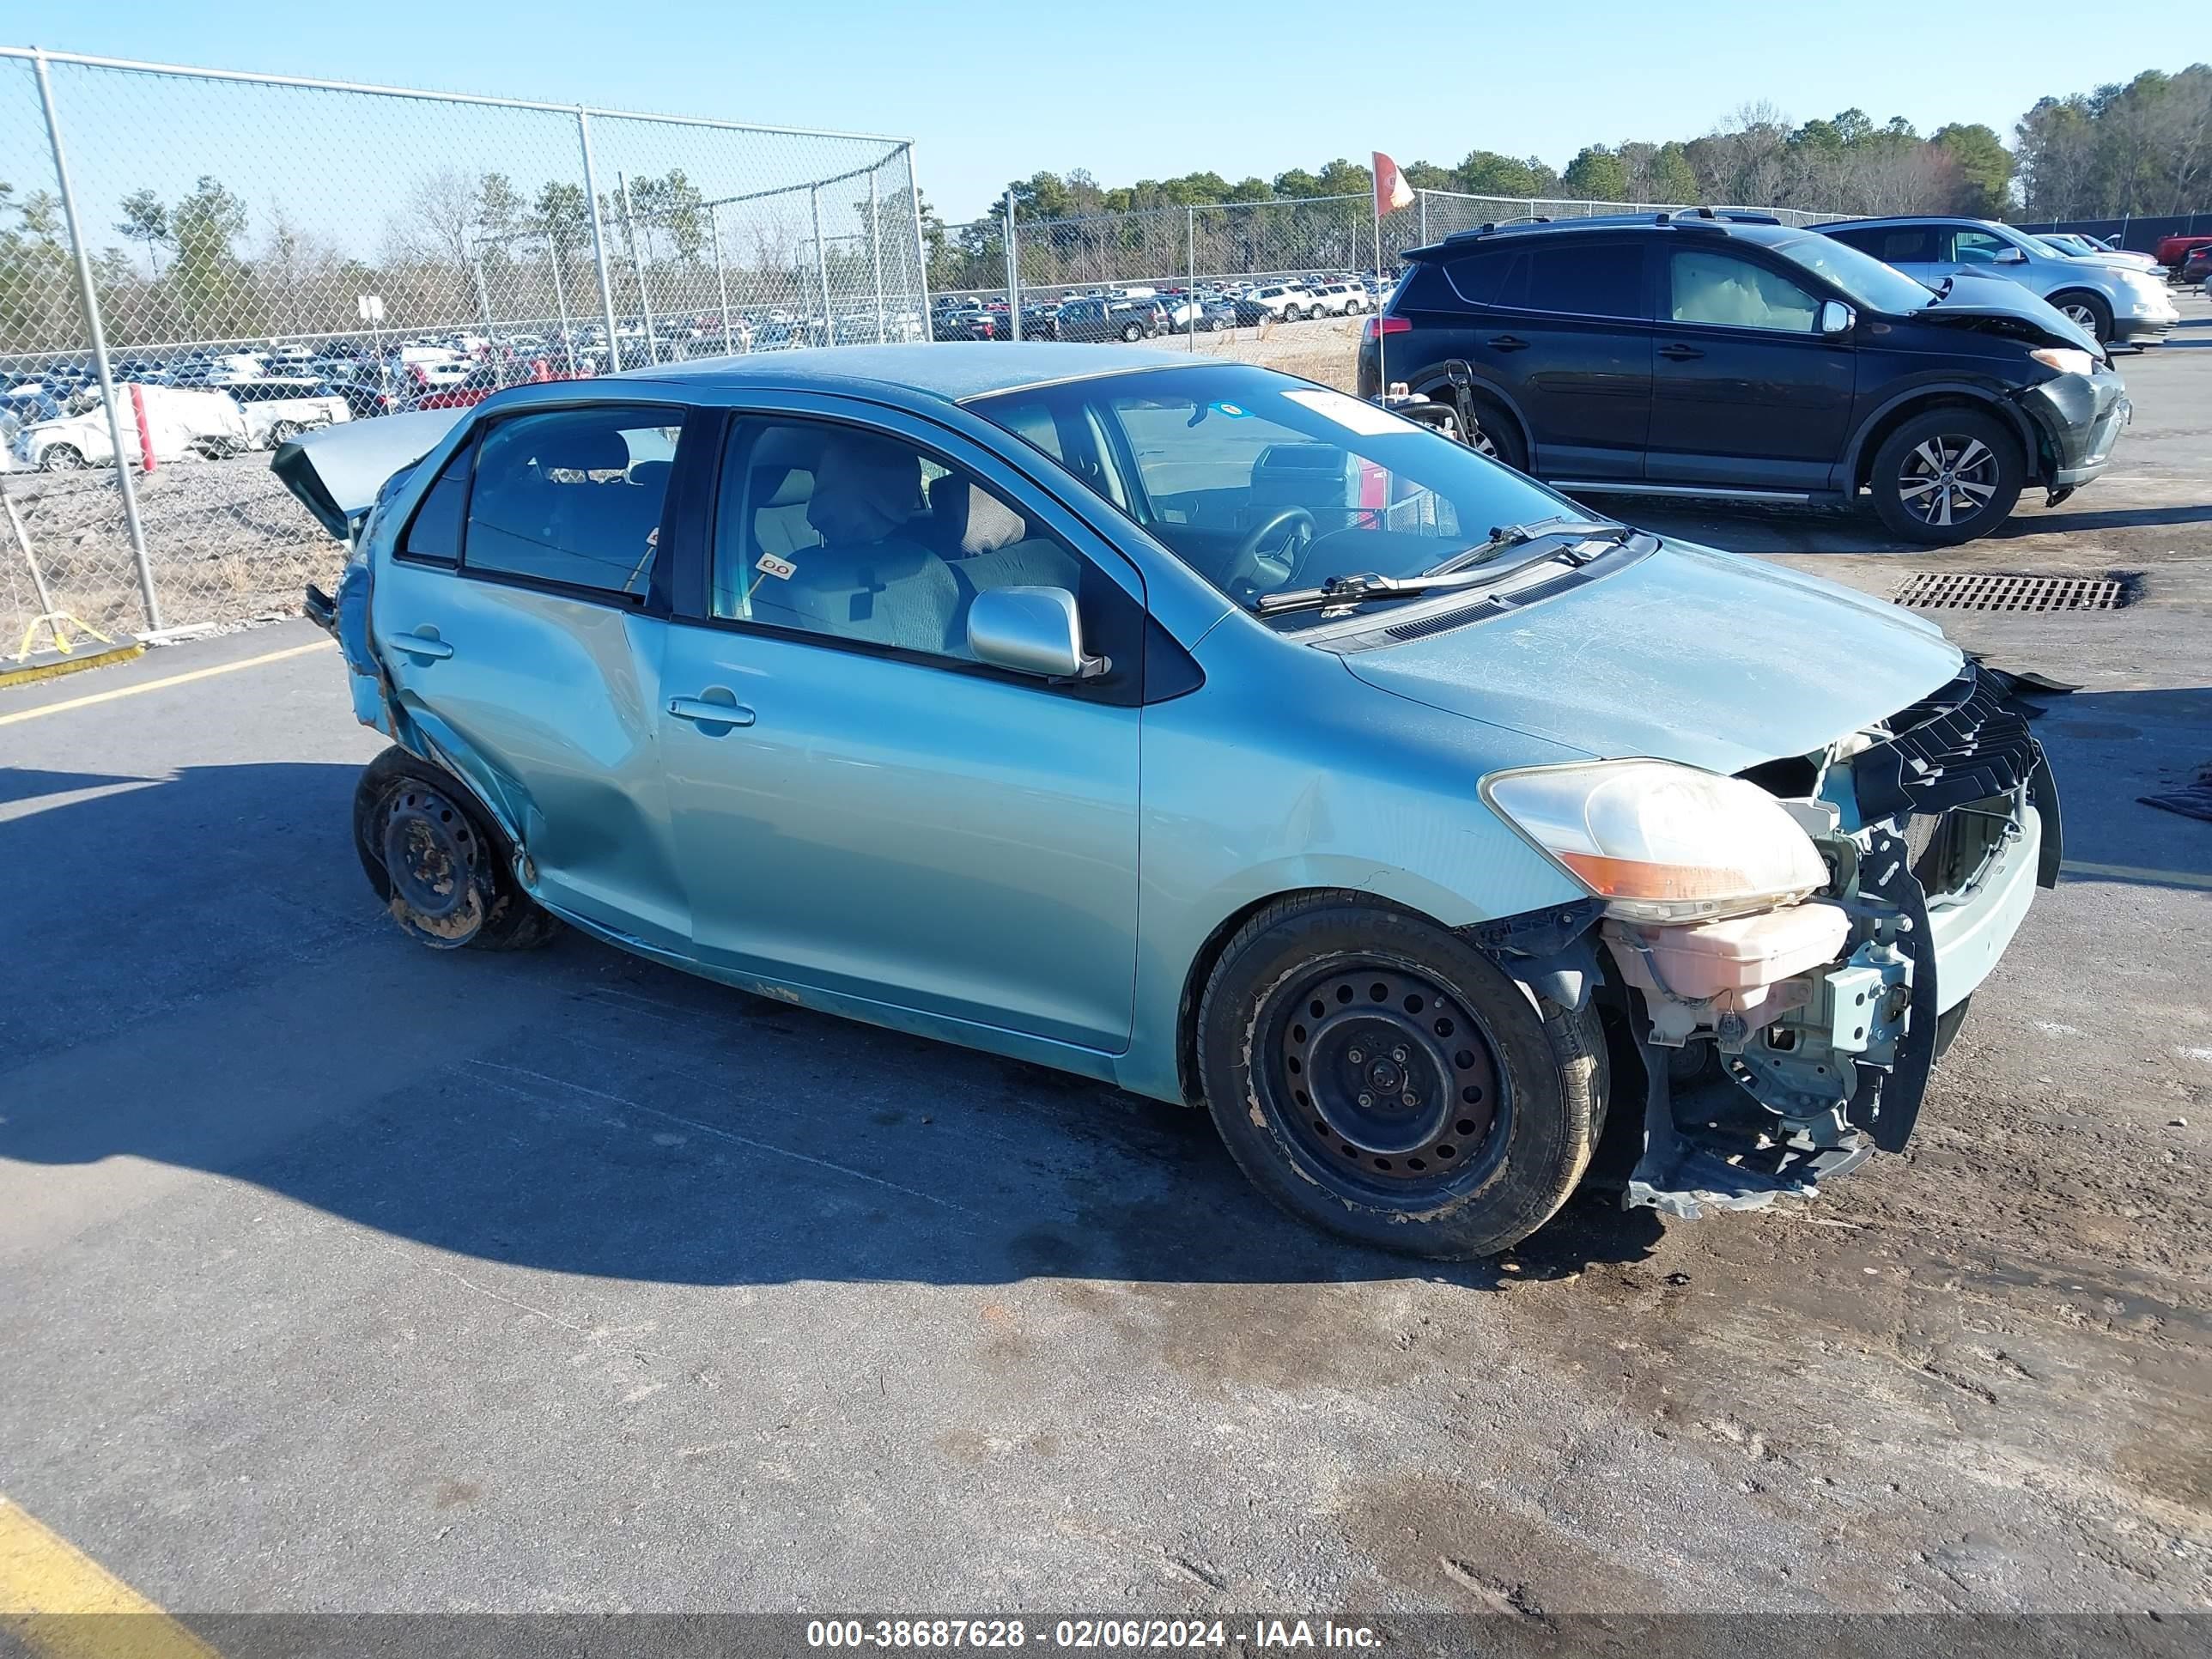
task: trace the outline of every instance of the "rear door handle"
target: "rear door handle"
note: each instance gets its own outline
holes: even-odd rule
[[[1492,337],[1487,343],[1494,349],[1502,351],[1513,351],[1526,349],[1529,343],[1524,338],[1509,333]]]
[[[394,637],[393,643],[401,651],[413,657],[434,660],[449,659],[454,654],[453,647],[431,633],[418,631],[411,633],[402,633]]]
[[[1658,355],[1674,361],[1680,362],[1701,358],[1705,355],[1702,349],[1679,343],[1660,347]]]
[[[756,719],[753,709],[730,702],[721,702],[702,697],[673,696],[667,702],[668,714],[676,718],[704,725],[717,725],[727,726],[750,726]]]

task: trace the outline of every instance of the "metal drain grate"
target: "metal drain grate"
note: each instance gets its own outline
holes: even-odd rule
[[[1911,608],[2014,612],[2112,610],[2121,608],[2123,583],[2111,579],[2031,576],[2014,574],[1921,572],[1911,575],[1894,592],[1894,603]]]

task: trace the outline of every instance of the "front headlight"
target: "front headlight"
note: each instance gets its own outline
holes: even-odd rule
[[[2088,352],[2069,348],[2039,348],[2029,352],[2031,359],[2061,374],[2088,375],[2094,371],[2094,361]]]
[[[1485,781],[1481,792],[1493,809],[1595,896],[1606,901],[1607,913],[1622,920],[1662,923],[1699,921],[1754,912],[1807,896],[1829,880],[1826,866],[1804,831],[1769,793],[1750,783],[1658,760],[1634,760],[1541,768],[1498,774]]]

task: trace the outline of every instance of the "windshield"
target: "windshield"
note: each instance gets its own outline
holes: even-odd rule
[[[1249,606],[1264,594],[1362,574],[1415,577],[1490,539],[1493,528],[1588,514],[1521,475],[1370,403],[1253,366],[1220,362],[1099,377],[990,395],[967,406],[1052,458],[1236,603]],[[1315,617],[1300,614],[1282,625],[1310,626]]]
[[[1869,254],[1828,236],[1809,235],[1765,243],[1766,247],[1827,281],[1863,309],[1895,315],[1916,313],[1929,304],[1935,290]]]

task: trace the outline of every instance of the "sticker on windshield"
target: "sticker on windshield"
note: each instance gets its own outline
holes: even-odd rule
[[[757,568],[767,575],[786,580],[795,574],[797,567],[794,562],[765,552],[757,562]]]
[[[1232,419],[1249,418],[1250,411],[1236,404],[1224,401],[1216,401],[1208,405],[1209,409]]]
[[[1354,433],[1362,435],[1395,435],[1407,432],[1409,423],[1384,410],[1339,392],[1319,388],[1287,390],[1281,394],[1285,400],[1293,402]]]

